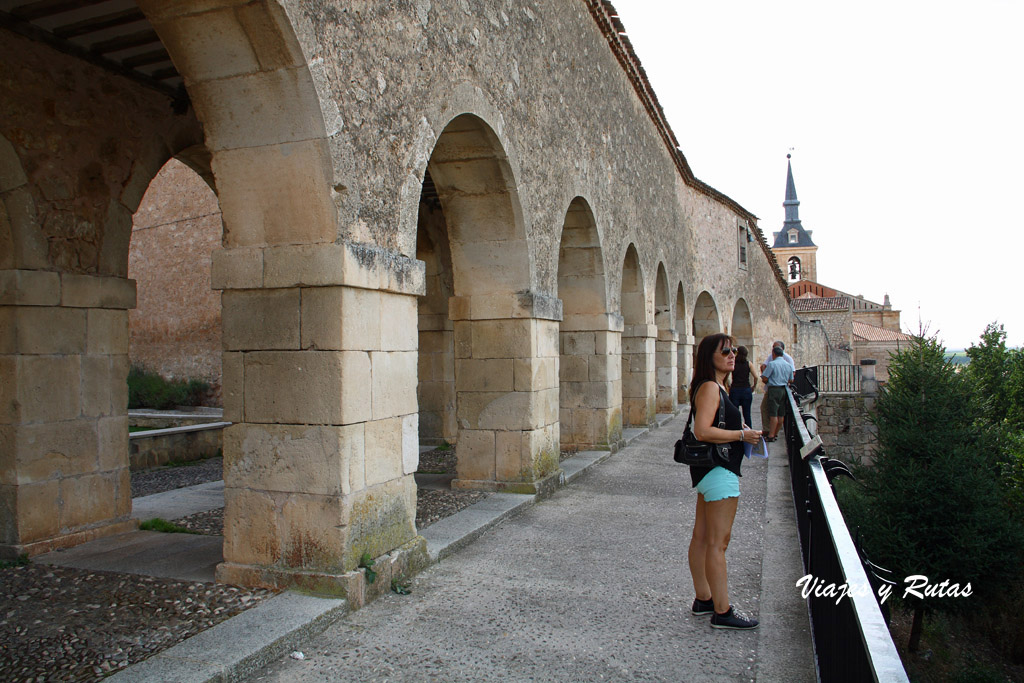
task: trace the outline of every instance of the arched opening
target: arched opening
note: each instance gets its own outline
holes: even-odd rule
[[[621,309],[624,327],[622,337],[622,400],[623,422],[625,426],[645,426],[653,422],[655,413],[655,390],[654,349],[656,328],[648,323],[651,317],[648,310],[644,279],[635,245],[629,244],[623,263],[621,294]]]
[[[801,280],[801,261],[797,256],[793,256],[788,259],[787,266],[788,280],[791,282],[796,282]]]
[[[221,295],[211,288],[211,254],[220,248],[223,233],[221,214],[216,194],[200,174],[178,159],[172,157],[154,177],[134,214],[128,261],[128,277],[136,281],[136,307],[129,311],[129,428],[139,429],[179,427],[222,421],[221,378],[222,341],[221,322]],[[142,471],[174,461],[180,463],[217,457],[221,449],[220,438],[195,433],[191,436],[182,435],[179,447],[171,451],[160,446],[160,441],[140,434],[130,439],[129,454],[134,496],[155,493],[152,481],[159,476]],[[220,480],[223,475],[213,461],[201,469],[206,480]],[[186,150],[186,159],[203,156],[194,150]]]
[[[744,299],[740,298],[736,302],[732,316],[731,333],[736,340],[737,345],[745,346],[748,351],[748,356],[751,360],[751,365],[756,365],[757,354],[754,342],[753,325],[749,307]]]
[[[699,294],[695,304],[692,322],[692,327],[695,345],[699,344],[700,340],[710,334],[721,332],[721,321],[717,306],[709,292],[703,291]]]
[[[666,414],[674,413],[676,409],[677,389],[677,336],[674,326],[674,319],[670,296],[666,271],[663,263],[659,263],[655,286],[655,324],[657,328],[657,336],[655,354],[656,394],[656,412]]]
[[[687,321],[685,299],[683,284],[679,282],[677,288],[675,303],[676,318],[675,323],[677,334],[677,376],[678,382],[677,399],[680,404],[688,403],[688,389],[692,376],[693,338],[691,334],[691,328]]]
[[[593,214],[587,201],[578,196],[571,203],[564,219],[559,250],[558,295],[562,302],[563,319],[560,324],[559,409],[561,448],[565,451],[583,450],[594,447],[608,447],[621,439],[621,408],[620,367],[612,332],[608,328],[607,284],[600,240]]]
[[[170,159],[153,179],[134,215],[129,257],[128,276],[136,281],[137,305],[129,314],[129,356],[131,365],[171,379],[197,379],[211,384],[209,400],[220,405],[221,345],[220,296],[211,288],[210,271],[211,253],[220,247],[223,229],[217,196],[197,173],[177,159]]]
[[[420,382],[421,410],[426,410],[419,436],[428,443],[441,439],[455,445],[455,487],[492,490],[516,481],[531,483],[557,469],[559,446],[558,432],[557,323],[530,318],[518,308],[522,293],[530,290],[529,257],[513,175],[498,137],[486,122],[467,113],[451,120],[439,137],[425,171],[420,207],[417,255],[427,263],[427,294],[420,302]]]

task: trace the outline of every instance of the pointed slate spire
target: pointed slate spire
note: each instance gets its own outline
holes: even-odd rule
[[[787,179],[784,205],[785,211],[785,223],[788,224],[792,223],[798,225],[800,224],[798,209],[800,203],[797,197],[792,171],[791,162],[791,155],[787,154]]]
[[[787,153],[787,176],[785,200],[783,204],[785,211],[785,221],[781,231],[774,233],[775,240],[772,248],[809,247],[816,247],[811,238],[811,233],[803,228],[799,216],[799,201],[797,197],[790,159],[791,155]],[[790,234],[795,231],[795,240],[790,239]]]

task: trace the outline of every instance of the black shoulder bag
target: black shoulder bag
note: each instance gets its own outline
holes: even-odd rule
[[[693,418],[693,407],[692,404],[683,437],[675,443],[674,454],[675,462],[691,466],[704,467],[712,467],[729,464],[730,444],[714,444],[697,440],[691,429]],[[718,428],[725,429],[724,391],[719,386],[719,393]]]

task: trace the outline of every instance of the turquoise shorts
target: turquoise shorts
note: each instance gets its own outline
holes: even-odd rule
[[[716,466],[708,474],[703,477],[696,487],[698,492],[703,494],[705,502],[712,502],[732,497],[739,497],[740,493],[738,476],[732,472],[720,466]]]

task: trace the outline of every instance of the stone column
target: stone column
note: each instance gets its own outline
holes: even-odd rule
[[[559,412],[562,447],[580,450],[597,449],[616,449],[622,441],[622,418],[621,335],[623,327],[622,317],[617,314],[603,314],[594,316],[574,316],[571,330],[564,329],[568,321],[564,322],[560,333]]]
[[[639,324],[624,327],[622,338],[622,375],[623,421],[626,426],[645,426],[653,423],[656,409],[655,346],[658,330],[655,325]]]
[[[388,585],[390,572],[425,560],[425,544],[415,531],[416,487],[413,475],[418,465],[417,386],[417,295],[423,294],[423,263],[378,248],[349,244],[310,245],[223,249],[213,255],[213,287],[223,290],[223,386],[225,419],[234,422],[224,436],[225,497],[224,562],[217,568],[218,581],[293,588],[344,595],[358,606],[367,591]],[[363,554],[376,559],[388,554],[390,561],[374,565],[384,573],[371,588],[363,585],[357,567]]]
[[[128,312],[135,304],[135,282],[124,278],[68,274],[37,270],[0,270],[0,559],[10,559],[22,553],[34,555],[135,528],[136,523],[130,518],[131,504],[127,424]]]
[[[456,412],[459,429],[457,451],[457,478],[452,485],[457,488],[522,492],[539,492],[554,488],[559,467],[558,377],[559,323],[561,316],[561,301],[550,297],[530,293],[517,295],[487,295],[450,298],[450,314],[455,326],[455,377],[457,396]]]
[[[693,360],[695,340],[694,336],[691,334],[680,333],[677,341],[678,361],[677,366],[678,370],[677,374],[678,380],[678,402],[681,404],[689,404],[689,385],[693,375]]]
[[[443,442],[455,443],[458,433],[455,412],[454,333],[447,315],[440,316],[420,313],[419,318],[419,341],[418,396],[420,423],[420,442],[439,445]]]
[[[659,329],[656,344],[656,365],[657,397],[656,412],[664,414],[673,414],[677,411],[678,383],[677,365],[678,357],[677,346],[678,334],[675,330],[667,329]]]

